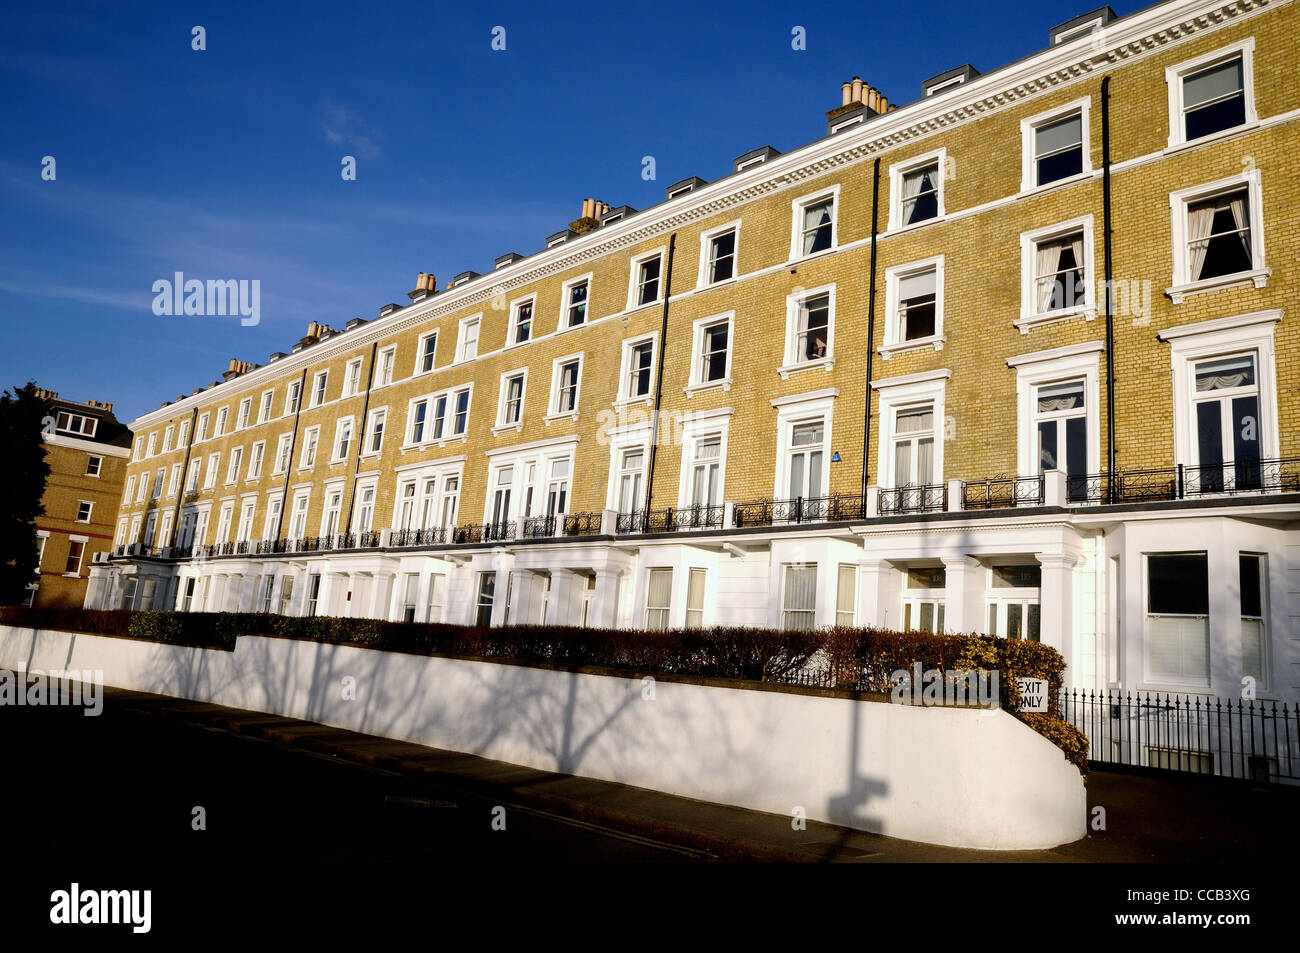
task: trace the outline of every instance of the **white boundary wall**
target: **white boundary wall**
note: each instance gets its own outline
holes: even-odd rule
[[[647,700],[642,679],[551,671],[523,666],[389,653],[359,648],[251,636],[239,638],[235,653],[96,636],[0,626],[0,667],[45,670],[101,670],[108,685],[284,715],[541,769],[614,781],[693,798],[787,815],[799,806],[812,819],[934,844],[987,849],[1049,848],[1085,836],[1086,798],[1082,778],[1057,747],[1003,711],[923,707],[661,681]],[[343,679],[356,678],[355,701],[344,700]]]

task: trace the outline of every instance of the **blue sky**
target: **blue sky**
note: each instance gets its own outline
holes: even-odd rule
[[[0,387],[33,379],[73,400],[108,399],[126,421],[218,377],[232,357],[258,362],[296,342],[312,319],[339,327],[352,317],[372,318],[385,301],[403,302],[421,269],[444,281],[463,270],[485,271],[504,252],[530,253],[579,214],[584,196],[643,209],[662,199],[664,186],[692,174],[711,180],[730,172],[733,157],[767,143],[784,152],[825,134],[825,110],[839,105],[839,83],[859,74],[900,105],[917,98],[922,79],[967,61],[987,71],[1044,47],[1049,27],[1089,9],[1089,3],[921,0],[906,4],[755,2],[744,3],[564,4],[293,3],[223,4],[45,3],[10,6],[0,46]],[[261,324],[244,328],[236,317],[155,317],[151,285],[178,270],[188,277],[261,280]],[[357,157],[357,181],[339,176],[343,154]],[[195,24],[206,28],[206,51],[190,49]],[[806,28],[807,50],[791,50],[793,27]],[[641,158],[655,157],[657,180],[643,181]],[[41,180],[42,158],[55,157],[57,179]],[[505,27],[506,51],[490,48],[495,25]]]

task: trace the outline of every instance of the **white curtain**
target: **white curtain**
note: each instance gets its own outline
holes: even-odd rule
[[[1198,280],[1206,257],[1214,214],[1214,203],[1207,203],[1190,207],[1188,213],[1189,263],[1189,278],[1193,281]]]
[[[784,622],[787,629],[809,629],[813,628],[816,594],[816,579],[817,571],[815,566],[787,566],[785,570]]]
[[[649,573],[647,595],[647,629],[664,629],[668,627],[671,596],[672,569],[652,569]]]
[[[1054,242],[1045,242],[1037,245],[1035,268],[1038,281],[1038,311],[1045,312],[1051,308],[1052,298],[1055,286],[1055,272],[1059,266],[1061,245]]]
[[[1250,260],[1251,253],[1250,246],[1250,238],[1245,215],[1246,198],[1245,193],[1239,193],[1229,199],[1229,206],[1234,222],[1234,227],[1239,230],[1238,236],[1247,259]]]

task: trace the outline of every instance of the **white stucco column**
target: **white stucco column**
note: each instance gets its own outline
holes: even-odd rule
[[[1038,553],[1036,557],[1041,567],[1040,608],[1040,641],[1059,650],[1068,665],[1064,683],[1068,686],[1075,685],[1076,648],[1074,639],[1073,570],[1078,558],[1074,553]]]
[[[615,627],[616,621],[619,589],[622,573],[614,570],[598,569],[596,573],[596,584],[588,623],[589,627]]]
[[[900,583],[898,570],[888,561],[881,559],[861,559],[859,563],[859,625],[890,626],[897,625],[902,613],[899,604]]]
[[[945,569],[945,629],[954,633],[981,632],[986,628],[984,590],[984,569],[977,559],[966,556],[942,557]]]

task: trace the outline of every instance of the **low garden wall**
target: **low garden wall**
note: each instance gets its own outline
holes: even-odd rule
[[[788,816],[801,810],[807,818],[934,844],[987,849],[1044,849],[1085,836],[1086,799],[1082,775],[1056,745],[1005,710],[902,704],[762,682],[724,683],[686,676],[653,677],[370,649],[353,645],[244,634],[224,649],[0,624],[0,667],[50,671],[101,671],[108,685],[284,715],[546,770],[591,777]]]

